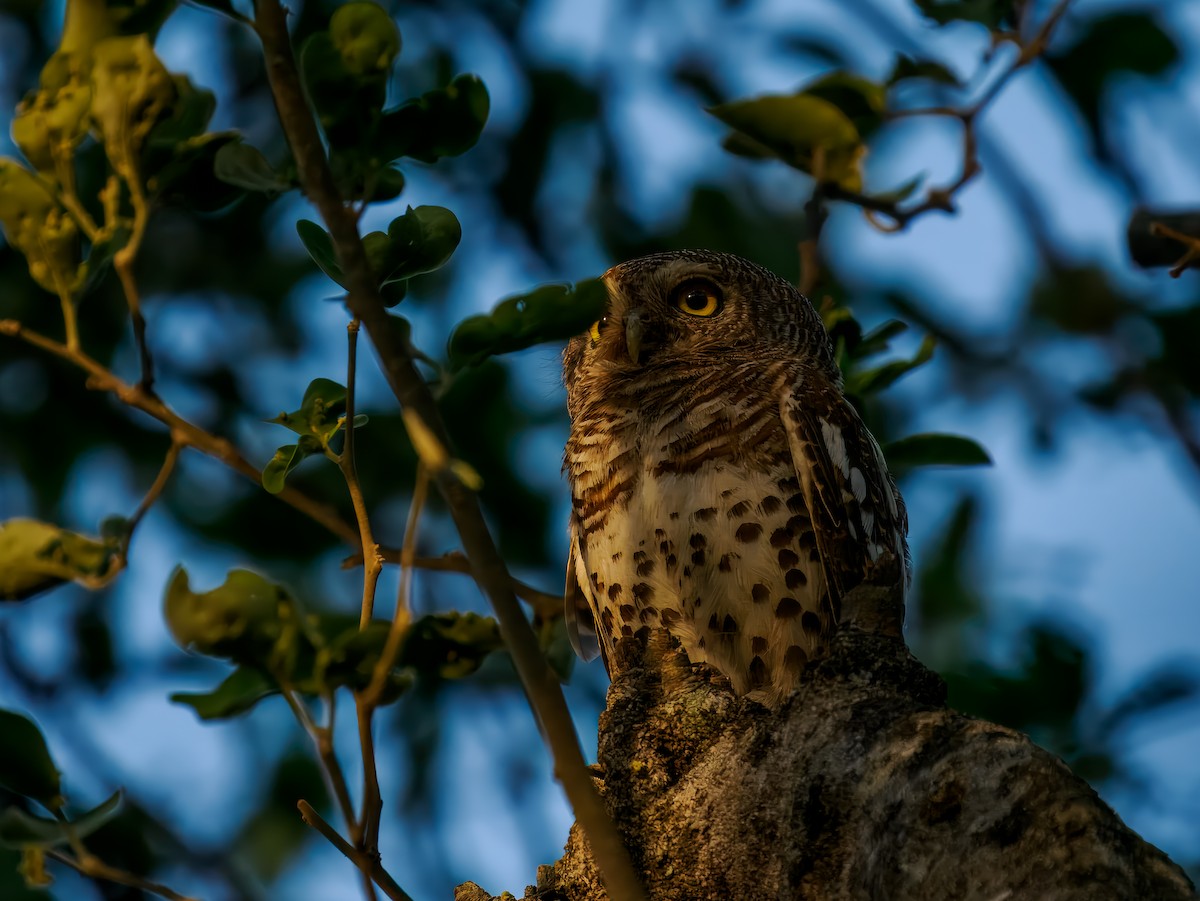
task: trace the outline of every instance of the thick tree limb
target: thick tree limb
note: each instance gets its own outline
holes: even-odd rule
[[[1181,869],[1127,828],[1095,792],[1056,758],[1019,733],[947,710],[944,683],[912,657],[899,637],[848,623],[834,639],[831,654],[811,666],[797,694],[778,712],[733,697],[723,685],[709,683],[656,633],[644,653],[629,639],[617,648],[625,660],[601,721],[599,753],[604,793],[652,899],[800,898],[905,901],[1033,899],[1193,899],[1193,888]],[[580,833],[573,828],[562,859],[542,869],[524,897],[576,901],[606,898]],[[483,901],[489,894],[469,883],[458,889],[459,901]]]

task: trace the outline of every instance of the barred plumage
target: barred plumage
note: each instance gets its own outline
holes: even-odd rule
[[[906,514],[876,443],[844,396],[830,341],[813,306],[786,281],[736,256],[685,250],[654,255],[615,267],[605,275],[610,301],[607,319],[568,345],[563,364],[572,426],[563,464],[572,488],[571,553],[567,575],[567,616],[577,648],[586,656],[592,631],[608,665],[615,640],[665,627],[695,662],[707,662],[728,677],[735,691],[775,704],[793,689],[806,662],[822,650],[843,595],[864,579],[907,578]]]

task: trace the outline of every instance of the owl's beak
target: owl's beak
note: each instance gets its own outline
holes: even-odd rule
[[[629,358],[635,364],[639,363],[645,328],[643,318],[643,311],[638,309],[629,312],[625,318],[625,331],[626,347]]]

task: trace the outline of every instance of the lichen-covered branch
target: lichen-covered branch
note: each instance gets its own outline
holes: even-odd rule
[[[947,710],[943,682],[910,655],[899,635],[873,631],[861,620],[838,631],[829,655],[811,665],[799,690],[779,712],[739,699],[692,667],[657,633],[644,653],[629,639],[617,649],[625,656],[602,718],[599,747],[605,797],[653,899],[784,898],[980,901],[1194,898],[1193,888],[1181,869],[1126,827],[1112,810],[1060,761],[1015,731]],[[525,898],[605,899],[582,836],[573,830],[561,860],[540,870]],[[490,899],[488,892],[470,883],[458,890],[459,901]]]

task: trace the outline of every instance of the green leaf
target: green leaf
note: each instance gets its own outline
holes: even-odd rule
[[[888,350],[891,339],[906,331],[909,327],[904,321],[894,320],[889,320],[862,336],[861,340],[853,349],[853,355],[857,360]]]
[[[290,190],[293,185],[277,173],[258,149],[242,141],[238,140],[223,144],[215,154],[213,170],[217,178],[229,184],[248,190],[273,196]]]
[[[868,196],[872,199],[886,204],[898,204],[909,198],[919,188],[925,177],[923,173],[915,176],[893,189],[880,192],[870,192]]]
[[[340,54],[345,69],[354,76],[386,76],[401,48],[400,32],[388,13],[375,3],[353,0],[336,9],[330,21],[329,34],[332,43]]]
[[[331,236],[317,223],[304,219],[299,219],[296,226],[297,232],[307,252],[325,274],[344,288],[346,288],[344,276],[336,256]]]
[[[285,486],[287,476],[308,457],[323,453],[320,443],[315,439],[305,435],[297,444],[280,446],[263,470],[261,478],[263,488],[272,494],[279,494]]]
[[[77,581],[88,587],[94,588],[104,584],[111,575],[110,570],[120,543],[110,540],[100,541],[36,520],[17,518],[0,523],[0,601],[14,601],[23,600],[70,581]]]
[[[834,102],[802,92],[790,96],[770,95],[709,107],[708,112],[735,130],[735,140],[725,145],[731,151],[761,155],[765,150],[797,169],[840,185],[848,190],[857,191],[861,189],[860,159],[863,151],[862,139],[853,122]]]
[[[892,86],[902,81],[920,79],[928,80],[941,84],[957,87],[961,87],[961,81],[951,70],[941,63],[929,60],[915,60],[911,57],[902,54],[897,56],[896,61],[890,74],[886,80],[887,85]]]
[[[164,598],[164,615],[169,629],[179,646],[207,655],[230,659],[238,663],[255,665],[272,672],[287,668],[296,652],[300,627],[299,612],[293,599],[283,588],[252,572],[245,570],[231,570],[222,586],[199,594],[191,590],[186,570],[178,566],[169,581]]]
[[[471,613],[451,613],[424,615],[413,624],[406,636],[401,655],[401,663],[423,673],[445,679],[458,679],[474,673],[490,653],[503,647],[496,620]]]
[[[307,386],[299,409],[290,413],[285,412],[267,421],[279,424],[303,437],[315,437],[322,446],[327,446],[329,439],[341,428],[340,421],[345,412],[346,388],[333,380],[318,377]]]
[[[215,688],[208,692],[195,693],[177,692],[170,695],[170,701],[191,707],[202,720],[212,720],[227,719],[238,716],[250,710],[260,701],[279,692],[278,684],[260,669],[241,665]]]
[[[824,100],[835,106],[852,122],[862,140],[868,139],[882,124],[882,115],[886,106],[887,90],[885,85],[847,71],[834,71],[805,86],[802,94]]]
[[[461,224],[450,210],[437,206],[420,206],[415,208],[409,207],[405,214],[393,220],[388,227],[389,245],[382,269],[378,273],[382,283],[404,280],[436,270],[447,262],[459,244],[462,235]]]
[[[45,740],[36,724],[26,716],[0,708],[0,784],[15,793],[35,800],[52,810],[60,808],[65,801],[62,795],[60,774],[51,756]]]
[[[526,294],[506,299],[496,306],[490,314],[469,317],[458,324],[450,337],[448,349],[451,367],[455,369],[479,365],[490,356],[518,351],[540,343],[567,339],[583,333],[591,324],[603,316],[608,304],[607,290],[600,279],[588,279],[574,285],[546,285]]]
[[[12,848],[25,848],[30,846],[46,848],[68,843],[68,837],[62,823],[55,819],[34,816],[17,807],[9,807],[0,814],[0,846]],[[119,813],[122,805],[122,792],[118,790],[101,804],[69,821],[76,836],[81,839],[93,833]]]
[[[178,145],[196,137],[203,135],[216,108],[216,97],[212,91],[196,87],[185,75],[172,73],[171,77],[177,96],[166,117],[157,122],[149,132],[146,142],[148,153],[160,148],[171,151]]]
[[[936,345],[935,339],[928,334],[923,340],[917,352],[911,359],[891,361],[874,369],[854,372],[846,381],[846,393],[861,397],[883,391],[901,377],[926,363],[932,358]]]
[[[1123,73],[1135,73],[1147,76],[1160,76],[1179,60],[1179,50],[1175,40],[1160,26],[1153,15],[1147,12],[1121,12],[1093,19],[1081,36],[1069,49],[1045,56],[1045,61],[1064,89],[1072,98],[1088,122],[1094,135],[1099,135],[1100,107],[1104,91],[1110,80]]]
[[[358,145],[373,131],[386,98],[387,72],[356,73],[347,68],[346,60],[327,31],[320,31],[311,35],[303,44],[300,53],[300,66],[305,87],[332,148],[342,149]]]
[[[429,92],[383,115],[373,147],[380,159],[391,161],[405,156],[427,163],[435,163],[439,158],[459,155],[470,149],[476,143],[489,115],[490,99],[485,85],[475,74],[463,74],[455,78],[447,87]]]
[[[894,471],[905,470],[921,466],[967,466],[990,465],[992,460],[985,450],[974,440],[961,436],[936,433],[926,433],[908,436],[890,443],[883,449],[885,458]]]

